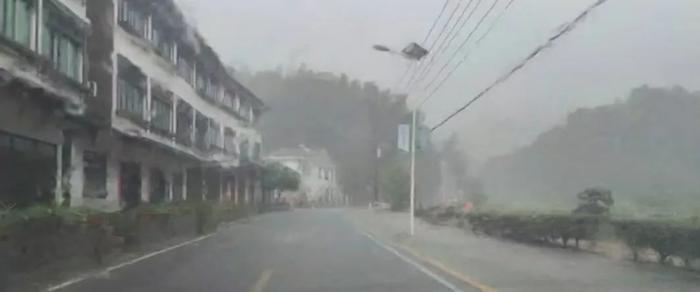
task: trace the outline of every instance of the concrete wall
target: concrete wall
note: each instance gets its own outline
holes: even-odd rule
[[[168,183],[167,198],[172,197],[173,179],[174,175],[179,172],[184,173],[186,167],[196,165],[192,161],[174,156],[170,153],[147,143],[138,141],[127,141],[117,133],[104,133],[99,135],[96,142],[80,139],[76,141],[76,152],[81,152],[87,150],[103,153],[107,153],[107,189],[108,195],[106,199],[83,199],[82,194],[83,166],[82,154],[75,155],[80,157],[76,163],[76,174],[74,178],[75,192],[73,196],[73,202],[77,205],[114,210],[120,208],[119,188],[121,163],[139,163],[141,173],[141,198],[143,202],[148,202],[150,198],[150,176],[153,168],[159,168],[164,174],[165,178]]]

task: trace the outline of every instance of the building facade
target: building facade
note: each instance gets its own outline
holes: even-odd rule
[[[86,100],[90,92],[86,78],[86,42],[91,26],[82,0],[0,0],[0,202],[7,206],[23,207],[38,202],[52,202],[61,192],[62,165],[69,162],[62,155],[66,132],[82,125],[86,106]]]
[[[298,205],[309,204],[313,206],[340,206],[346,204],[346,199],[337,183],[337,172],[335,163],[331,160],[328,154],[325,150],[319,150],[311,149],[303,145],[297,147],[280,149],[271,153],[266,159],[270,161],[278,162],[299,173],[301,180],[299,190],[294,192],[285,192],[281,194],[287,201]]]
[[[182,13],[171,0],[2,0],[5,12],[9,7],[18,11],[12,19],[29,18],[30,37],[22,28],[8,34],[10,47],[47,62],[34,67],[16,65],[18,57],[12,54],[2,67],[8,80],[7,90],[19,90],[23,94],[9,93],[1,99],[2,111],[22,116],[1,115],[0,130],[28,138],[37,152],[47,153],[44,164],[55,171],[45,176],[47,188],[30,192],[47,193],[50,184],[54,199],[68,205],[114,210],[136,206],[143,202],[155,203],[172,200],[230,200],[237,203],[252,202],[260,198],[259,159],[262,146],[261,135],[254,126],[265,108],[263,102],[232,77],[217,55],[200,34],[187,24]],[[43,95],[54,104],[48,116],[38,95]],[[17,89],[19,80],[26,80],[27,86]],[[10,138],[13,152],[19,138]],[[40,132],[32,123],[44,124]]]

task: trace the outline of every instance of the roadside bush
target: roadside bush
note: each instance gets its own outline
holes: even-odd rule
[[[601,222],[601,218],[595,216],[563,214],[501,214],[489,212],[468,213],[466,216],[474,233],[479,234],[483,233],[492,236],[496,236],[522,242],[560,244],[566,247],[573,238],[575,245],[578,247],[581,240],[589,240],[593,239],[599,228]]]
[[[632,249],[634,261],[639,260],[639,252],[643,249],[648,248],[658,253],[660,263],[667,263],[670,256],[676,256],[680,258],[684,261],[686,267],[690,267],[692,261],[700,258],[700,226],[691,222],[669,221],[637,220],[614,220],[612,223],[615,228],[616,234]]]
[[[631,249],[634,261],[640,260],[640,252],[645,249],[650,249],[658,254],[660,263],[669,263],[670,257],[677,257],[683,260],[686,267],[691,267],[692,261],[700,259],[700,226],[697,222],[689,221],[672,221],[625,219],[610,219],[605,216],[570,214],[538,214],[516,213],[502,214],[494,212],[477,212],[467,214],[466,217],[474,233],[500,237],[520,242],[556,244],[567,247],[572,239],[578,248],[581,240],[594,241],[601,227],[605,224],[614,228],[616,235]]]
[[[122,249],[138,249],[144,244],[154,243],[180,236],[191,236],[214,231],[220,222],[236,220],[251,213],[248,207],[206,202],[178,202],[174,203],[148,204],[114,213],[106,213],[88,209],[50,206],[36,206],[23,209],[1,210],[0,215],[0,271],[4,274],[29,272],[48,264],[61,264],[63,260],[102,264],[104,257]]]

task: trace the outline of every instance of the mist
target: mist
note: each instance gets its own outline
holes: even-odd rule
[[[687,92],[699,90],[697,69],[700,65],[700,20],[696,16],[700,3],[689,0],[656,1],[652,0],[619,0],[606,3],[587,16],[573,31],[537,57],[523,70],[490,92],[471,108],[434,133],[433,142],[440,146],[453,132],[458,136],[460,150],[473,178],[484,180],[483,191],[494,198],[492,202],[532,202],[553,196],[562,199],[555,204],[568,207],[576,193],[586,187],[610,185],[614,194],[629,199],[630,206],[645,205],[637,199],[666,188],[665,182],[650,188],[633,181],[617,182],[580,175],[571,183],[556,183],[548,190],[532,181],[527,189],[500,176],[515,171],[506,167],[508,158],[536,159],[523,153],[541,143],[542,137],[568,126],[572,117],[585,110],[625,103],[634,89],[646,84],[653,90],[668,90],[677,85]],[[254,1],[183,0],[193,21],[224,59],[240,72],[275,71],[293,73],[302,65],[313,70],[365,81],[373,81],[380,90],[391,90],[391,94],[406,94],[406,84],[397,82],[409,63],[400,58],[370,50],[373,44],[382,44],[398,49],[409,42],[422,40],[440,9],[442,2],[417,0],[403,1],[291,1],[274,0]],[[483,38],[479,43],[470,45],[458,55],[469,52],[470,57],[421,110],[426,114],[426,125],[432,126],[504,74],[595,1],[515,0],[487,35],[483,35],[490,25],[485,25],[475,33]],[[652,164],[657,149],[652,148],[647,152],[627,153],[628,158]],[[407,94],[407,108],[414,106],[428,91],[415,90]],[[663,191],[684,194],[677,197],[691,196],[693,184],[684,183],[681,191]],[[491,2],[481,5],[474,15],[483,15]],[[572,168],[581,163],[571,159],[561,163]],[[641,179],[645,174],[634,175],[625,171],[625,177]],[[456,42],[445,51],[450,55],[457,47]],[[446,56],[437,56],[438,65],[448,60]],[[503,8],[507,1],[496,4],[496,12]],[[492,25],[495,15],[484,20]]]

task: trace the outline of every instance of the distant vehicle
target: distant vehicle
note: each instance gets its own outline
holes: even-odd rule
[[[392,207],[391,206],[389,203],[383,202],[374,202],[370,203],[370,209],[384,210],[388,210]]]

